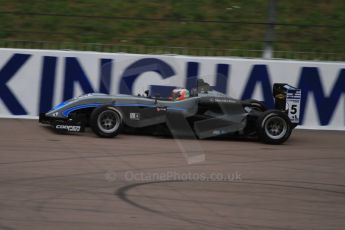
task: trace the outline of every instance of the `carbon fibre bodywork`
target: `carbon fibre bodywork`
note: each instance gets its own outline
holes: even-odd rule
[[[207,83],[202,83],[207,89],[197,87],[191,97],[181,101],[176,101],[155,97],[123,95],[110,95],[94,93],[81,96],[62,103],[52,108],[49,112],[40,115],[39,121],[46,124],[50,124],[56,129],[79,132],[84,130],[84,127],[89,125],[90,117],[93,110],[102,106],[107,106],[115,108],[121,115],[124,127],[124,132],[140,132],[157,133],[161,134],[166,133],[172,134],[174,137],[187,136],[195,136],[202,139],[217,136],[231,134],[246,136],[255,136],[257,129],[256,121],[266,109],[264,105],[260,102],[255,100],[237,100],[215,91],[210,88]]]

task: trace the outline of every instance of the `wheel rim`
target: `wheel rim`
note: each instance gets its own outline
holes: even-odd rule
[[[288,128],[287,123],[284,119],[280,117],[275,116],[273,117],[268,117],[265,123],[265,131],[268,137],[272,138],[270,139],[275,139],[275,140],[283,138],[287,132]]]
[[[102,132],[107,133],[112,133],[116,131],[119,127],[120,123],[120,119],[121,119],[118,113],[114,111],[110,110],[106,110],[106,111],[101,112],[98,117],[97,122],[98,127]]]

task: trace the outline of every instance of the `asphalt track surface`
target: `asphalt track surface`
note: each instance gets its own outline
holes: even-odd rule
[[[252,141],[236,140],[178,140],[148,136],[120,135],[114,139],[100,139],[90,132],[76,135],[65,135],[57,134],[33,120],[0,119],[0,229],[194,229],[345,229],[345,132],[296,130],[286,144],[278,146],[267,145]]]

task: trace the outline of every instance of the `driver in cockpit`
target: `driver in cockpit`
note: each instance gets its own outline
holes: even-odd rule
[[[179,89],[174,89],[172,92],[172,100],[177,101],[185,100],[185,99],[190,97],[190,93],[188,89],[182,88],[177,88]]]

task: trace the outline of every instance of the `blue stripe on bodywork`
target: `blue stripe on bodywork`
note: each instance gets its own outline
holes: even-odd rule
[[[52,109],[55,110],[59,109],[68,104],[68,103],[69,102],[66,101],[62,102],[59,104],[53,107]]]
[[[63,110],[63,115],[66,117],[68,117],[69,114],[74,111],[79,109],[90,108],[98,107],[99,106],[103,104],[100,103],[97,103],[93,104],[89,104],[81,105],[73,107],[70,108],[64,111]]]
[[[72,112],[78,110],[78,109],[91,108],[97,107],[101,105],[105,105],[107,104],[96,103],[94,104],[89,104],[81,105],[73,107],[70,108],[64,111],[63,110],[63,114],[66,118]],[[124,107],[136,107],[134,106],[140,107],[138,106],[153,108],[157,107],[157,105],[141,104],[124,104],[118,103],[120,104],[113,104],[113,106]],[[176,107],[167,107],[168,110],[184,111],[187,109]]]

